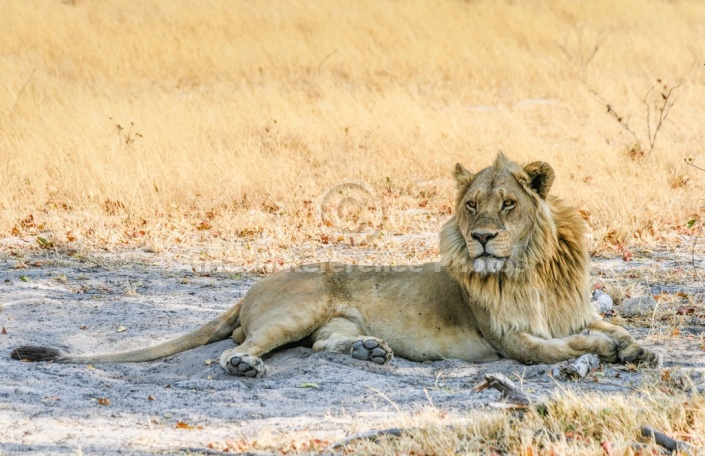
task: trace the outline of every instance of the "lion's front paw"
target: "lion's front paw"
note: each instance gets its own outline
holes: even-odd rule
[[[226,350],[221,357],[220,363],[224,370],[231,375],[253,378],[260,378],[266,375],[266,367],[260,358],[244,353],[230,353]]]
[[[645,367],[661,367],[663,360],[663,358],[660,352],[645,348],[635,343],[626,347],[618,352],[618,356],[621,363],[631,363],[637,365],[641,365]]]
[[[394,356],[392,351],[383,340],[374,338],[363,338],[353,343],[351,353],[352,357],[361,360],[368,360],[378,364],[386,364],[390,362]]]

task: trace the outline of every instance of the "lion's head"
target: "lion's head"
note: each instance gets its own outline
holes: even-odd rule
[[[534,162],[522,167],[508,159],[500,152],[493,165],[474,174],[458,163],[455,169],[455,177],[458,189],[454,215],[445,225],[441,234],[441,252],[445,265],[453,275],[464,277],[473,276],[483,278],[491,276],[503,276],[510,279],[518,279],[531,275],[539,266],[556,257],[558,253],[567,254],[578,262],[574,265],[585,275],[587,264],[583,222],[575,213],[548,194],[555,177],[553,168],[545,162]]]

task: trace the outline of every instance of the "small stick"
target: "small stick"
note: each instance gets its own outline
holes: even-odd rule
[[[381,436],[387,435],[391,435],[396,437],[400,437],[404,431],[399,428],[389,428],[391,429],[378,430],[374,430],[368,431],[353,435],[332,444],[330,448],[334,449],[342,447],[353,441],[357,440],[366,439],[374,440]]]
[[[501,392],[501,402],[490,404],[495,407],[518,409],[523,409],[528,407],[532,402],[523,390],[522,390],[507,377],[500,373],[490,373],[485,375],[485,379],[474,387],[474,392],[479,392],[489,388],[493,388]]]
[[[653,438],[658,445],[670,451],[683,451],[688,453],[690,449],[690,445],[684,442],[676,440],[654,429],[653,427],[645,425],[641,427],[641,433],[643,437]]]

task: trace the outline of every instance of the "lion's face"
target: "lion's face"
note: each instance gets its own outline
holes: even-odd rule
[[[459,193],[456,203],[456,226],[465,243],[468,257],[467,265],[476,273],[482,275],[497,274],[503,272],[513,275],[521,271],[525,264],[526,255],[538,220],[542,201],[546,196],[554,177],[552,168],[546,163],[536,162],[522,168],[500,155],[494,165],[473,174],[459,164],[455,167]]]

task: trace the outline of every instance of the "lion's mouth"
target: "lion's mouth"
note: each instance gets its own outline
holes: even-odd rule
[[[474,272],[482,275],[499,273],[503,268],[508,257],[499,257],[485,252],[473,260],[473,268]]]
[[[483,253],[476,257],[474,258],[476,259],[487,258],[491,258],[504,261],[508,259],[508,257],[506,256],[498,256],[487,252],[483,252]]]

